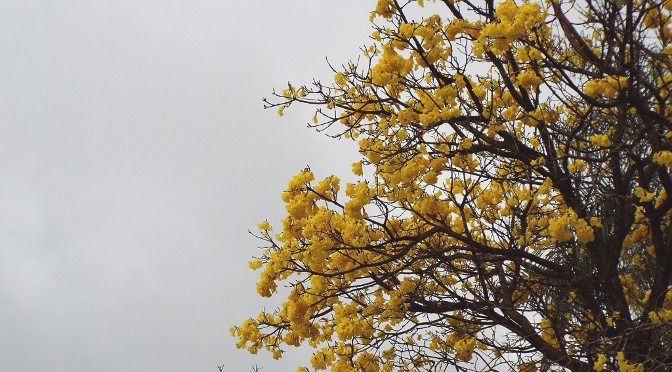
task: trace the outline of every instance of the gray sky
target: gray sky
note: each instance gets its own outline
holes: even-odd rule
[[[357,154],[352,143],[327,139],[304,127],[313,115],[307,107],[289,110],[283,118],[262,109],[261,98],[288,81],[309,82],[313,77],[332,78],[324,57],[338,65],[356,56],[369,35],[368,14],[375,1],[293,0],[289,1],[171,0],[0,0],[0,325],[0,371],[217,371],[216,365],[225,364],[226,371],[248,371],[253,363],[269,371],[295,371],[296,355],[277,363],[265,356],[254,357],[235,349],[229,328],[273,303],[255,295],[257,274],[246,267],[258,243],[246,233],[265,218],[277,223],[284,211],[279,195],[290,176],[309,164],[321,177],[333,173],[346,176]]]

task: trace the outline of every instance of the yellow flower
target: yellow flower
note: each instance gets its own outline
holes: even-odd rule
[[[270,223],[266,220],[258,224],[258,229],[264,231],[272,230],[271,229]]]
[[[613,98],[617,96],[619,91],[623,89],[627,84],[627,77],[619,77],[607,76],[609,77],[587,81],[583,89],[584,94],[592,98],[596,98],[599,96],[603,96],[609,98]]]
[[[416,286],[415,286],[414,282],[407,278],[404,278],[399,287],[399,291],[403,293],[407,293],[412,292],[414,291]]]
[[[538,87],[543,81],[535,72],[534,70],[526,70],[526,71],[518,76],[518,83],[524,87]]]
[[[594,363],[593,367],[595,371],[600,372],[604,369],[604,365],[607,361],[607,357],[603,354],[598,354],[598,357]]]
[[[358,176],[362,176],[363,172],[362,166],[362,162],[360,161],[359,161],[352,164],[352,173]]]
[[[259,260],[253,260],[248,262],[248,266],[253,270],[256,270],[262,267],[262,262]]]
[[[549,232],[551,236],[561,242],[568,241],[572,238],[572,234],[568,227],[568,221],[564,218],[556,218],[558,219],[553,219],[549,221]]]
[[[345,204],[344,209],[346,216],[348,216],[357,219],[362,219],[367,216],[364,211],[364,206],[370,203],[371,199],[371,191],[366,182],[359,182],[356,184],[348,183],[346,187],[346,195],[352,198]]]
[[[385,18],[391,18],[394,14],[394,7],[391,0],[379,0],[377,3],[376,8],[374,12],[372,12],[370,19],[373,20],[373,18],[377,15],[379,15]]]
[[[649,202],[655,197],[655,194],[643,188],[638,186],[634,191],[634,195],[638,197],[640,202],[644,203]]]
[[[575,223],[574,228],[576,232],[577,240],[583,243],[587,243],[593,241],[595,238],[594,234],[593,229],[584,219],[580,219]]]
[[[658,324],[672,322],[672,310],[664,309],[663,310],[662,308],[655,311],[653,311],[649,313],[649,317],[651,320],[653,324]]]
[[[590,142],[594,145],[600,147],[608,147],[612,145],[612,143],[608,135],[606,134],[600,134],[598,135],[594,135],[589,138]]]
[[[341,72],[335,73],[334,80],[339,86],[344,87],[347,83],[347,77]]]
[[[669,167],[672,167],[672,152],[665,150],[654,153],[652,160],[655,164],[662,165]]]
[[[582,171],[586,169],[587,165],[586,161],[579,159],[575,159],[573,162],[569,163],[567,167],[570,172],[573,172]]]
[[[413,36],[414,29],[415,25],[408,23],[402,23],[399,27],[399,36],[407,39]]]
[[[467,361],[471,360],[476,343],[475,339],[471,337],[467,337],[461,339],[455,343],[454,347],[455,347],[457,353],[456,358],[463,361]]]

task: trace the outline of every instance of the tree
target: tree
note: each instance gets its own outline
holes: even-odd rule
[[[334,83],[287,87],[265,103],[281,112],[292,104],[309,104],[317,108],[311,127],[357,141],[363,159],[352,167],[360,181],[341,187],[336,175],[317,181],[309,168],[297,173],[282,195],[288,213],[277,233],[267,221],[260,225],[263,254],[249,266],[262,269],[257,291],[263,296],[273,296],[280,281],[291,287],[286,302],[274,312],[264,312],[231,329],[240,346],[254,352],[264,347],[279,358],[285,345],[309,344],[315,351],[310,361],[312,368],[339,371],[482,370],[659,371],[672,369],[672,224],[672,174],[672,1],[635,0],[485,1],[468,0],[414,1],[379,0],[372,14],[372,45],[363,48],[360,58],[335,70]]]

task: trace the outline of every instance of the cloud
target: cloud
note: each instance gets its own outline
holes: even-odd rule
[[[261,108],[261,98],[290,80],[308,82],[315,76],[330,79],[332,74],[323,60],[327,56],[338,65],[355,55],[366,39],[369,4],[357,1],[333,3],[306,1],[284,2],[166,1],[38,1],[4,2],[0,7],[0,47],[3,51],[0,81],[0,175],[0,293],[4,299],[0,317],[8,321],[0,338],[3,370],[98,371],[175,371],[212,370],[224,362],[230,371],[246,370],[254,363],[271,370],[294,370],[298,355],[278,363],[237,350],[227,328],[273,304],[258,298],[254,290],[257,273],[247,270],[246,262],[255,254],[256,241],[245,232],[265,218],[278,222],[284,211],[278,195],[291,175],[309,163],[319,174],[347,173],[356,153],[352,143],[329,140],[304,127],[313,113],[304,108],[291,109],[283,119]]]

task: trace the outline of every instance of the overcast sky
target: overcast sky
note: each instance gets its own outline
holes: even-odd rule
[[[219,0],[0,0],[0,371],[217,371],[217,365],[225,364],[225,371],[248,371],[256,363],[266,371],[295,371],[296,355],[278,363],[263,355],[255,357],[236,349],[228,328],[274,303],[255,295],[256,273],[246,268],[258,243],[246,233],[267,217],[273,223],[282,218],[284,209],[279,196],[289,177],[309,164],[321,177],[333,173],[345,176],[357,155],[353,143],[331,140],[304,127],[313,115],[307,107],[288,110],[283,118],[262,107],[261,98],[290,81],[309,82],[313,77],[332,78],[325,57],[337,65],[355,57],[370,33],[368,14],[375,1],[277,0],[245,1]]]

